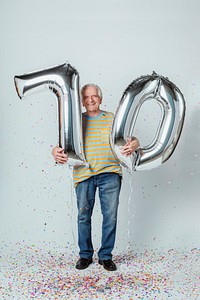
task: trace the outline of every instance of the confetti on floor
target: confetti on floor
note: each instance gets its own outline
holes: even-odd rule
[[[151,299],[196,300],[200,299],[200,250],[195,248],[190,251],[181,252],[173,249],[160,253],[151,251],[147,251],[136,255],[131,252],[129,252],[115,256],[114,259],[119,269],[115,272],[109,272],[105,270],[98,263],[97,257],[94,261],[86,270],[77,271],[74,266],[77,258],[71,250],[67,248],[63,251],[58,248],[53,248],[48,246],[40,248],[33,245],[29,246],[24,243],[18,243],[12,248],[4,244],[1,248],[0,275],[0,300],[7,300],[14,299],[19,300],[36,299],[40,300],[45,299],[55,300],[64,299],[106,299],[110,300],[119,299]]]

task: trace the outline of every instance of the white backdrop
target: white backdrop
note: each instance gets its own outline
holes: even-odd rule
[[[71,173],[67,166],[55,166],[51,154],[52,146],[56,145],[58,140],[57,123],[57,102],[52,94],[43,94],[31,96],[22,101],[17,96],[13,80],[14,76],[59,64],[67,61],[79,71],[81,84],[94,82],[101,86],[104,94],[102,108],[114,112],[125,89],[132,80],[142,75],[151,74],[153,70],[162,75],[167,77],[178,86],[184,95],[187,105],[186,119],[181,137],[175,152],[167,162],[157,169],[134,173],[131,179],[125,170],[120,201],[116,251],[126,251],[129,246],[133,249],[157,248],[200,247],[199,189],[200,183],[200,109],[199,90],[200,80],[200,64],[199,60],[200,46],[199,32],[200,24],[199,12],[200,4],[199,0],[144,0],[140,1],[132,0],[119,1],[115,0],[103,1],[90,0],[80,1],[59,0],[55,1],[23,0],[14,1],[9,0],[0,2],[0,28],[1,36],[0,59],[1,131],[1,183],[0,206],[0,234],[2,243],[24,242],[38,244],[49,242],[61,246],[77,244],[76,203],[73,187]],[[141,140],[141,145],[153,136],[154,128],[161,115],[156,106],[148,104],[142,114],[138,134]],[[101,215],[97,200],[93,221],[94,248],[99,246],[101,233],[100,229]]]

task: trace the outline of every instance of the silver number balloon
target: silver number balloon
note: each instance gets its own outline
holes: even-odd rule
[[[29,95],[37,91],[48,89],[54,93],[58,101],[58,110],[59,132],[59,146],[64,148],[64,152],[68,153],[69,161],[68,161],[70,165],[78,165],[87,164],[85,158],[83,150],[82,127],[82,116],[79,89],[79,73],[69,64],[64,63],[64,64],[50,68],[14,77],[15,86],[19,97],[21,98],[26,95]]]
[[[111,143],[113,151],[120,163],[130,171],[137,170],[147,170],[157,167],[166,161],[172,154],[177,144],[182,130],[185,114],[185,101],[183,96],[179,89],[171,82],[168,79],[153,72],[153,75],[142,76],[134,81],[128,86],[123,95],[115,114],[113,121],[111,133]],[[121,153],[121,147],[126,143],[127,139],[133,137],[135,125],[140,109],[143,104],[146,100],[157,101],[161,108],[161,117],[156,134],[152,142],[148,145],[141,148],[129,157],[123,156]]]

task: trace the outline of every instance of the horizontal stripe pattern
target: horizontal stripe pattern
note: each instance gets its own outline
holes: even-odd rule
[[[83,114],[83,145],[86,159],[89,164],[89,167],[83,166],[75,166],[73,171],[75,185],[82,181],[87,179],[92,176],[107,172],[122,173],[121,167],[115,157],[111,149],[110,142],[110,134],[113,114],[109,112],[102,112],[99,116],[93,118],[89,117],[85,114]]]

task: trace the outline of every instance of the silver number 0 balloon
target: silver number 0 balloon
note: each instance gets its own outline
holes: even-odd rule
[[[79,92],[79,73],[69,64],[66,63],[61,65],[31,73],[19,76],[15,76],[14,80],[16,89],[19,97],[21,98],[25,95],[28,95],[34,93],[38,90],[45,90],[46,88],[50,90],[55,94],[58,101],[59,129],[59,146],[64,148],[65,153],[68,153],[69,160],[68,161],[70,165],[76,165],[87,164],[85,158],[83,150],[82,137],[82,119],[81,106]]]
[[[183,95],[177,87],[165,77],[158,75],[154,72],[152,75],[142,76],[132,82],[125,91],[120,102],[114,117],[111,134],[111,142],[114,154],[122,165],[131,171],[136,170],[144,170],[151,169],[160,165],[166,161],[172,154],[176,146],[182,130],[185,114],[185,101]],[[155,101],[161,106],[162,116],[156,134],[152,142],[148,145],[142,148],[129,157],[123,156],[121,153],[121,147],[126,143],[127,139],[134,136],[134,129],[138,114],[142,105],[146,100]]]

